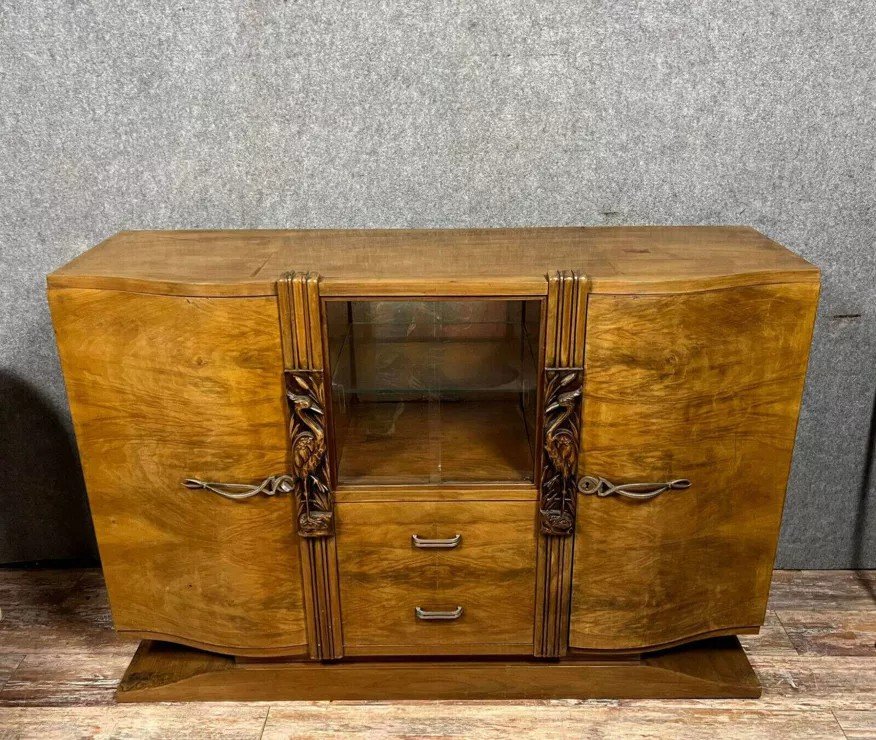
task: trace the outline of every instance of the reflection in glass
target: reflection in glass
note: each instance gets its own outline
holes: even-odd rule
[[[326,307],[339,484],[388,484],[532,481],[533,451],[541,301],[444,301],[328,301]]]

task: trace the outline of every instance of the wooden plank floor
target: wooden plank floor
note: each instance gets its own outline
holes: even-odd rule
[[[760,635],[742,640],[765,689],[761,700],[450,702],[320,702],[114,705],[113,691],[137,645],[114,635],[101,574],[98,570],[0,570],[0,738],[37,737],[161,738],[413,737],[682,738],[876,738],[876,571],[776,571],[767,623]]]

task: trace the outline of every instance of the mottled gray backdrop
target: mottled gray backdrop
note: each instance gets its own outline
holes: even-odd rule
[[[750,224],[798,252],[824,270],[823,292],[778,561],[783,567],[876,567],[872,422],[876,376],[876,227],[874,223],[874,94],[876,6],[871,0],[816,2],[809,0],[624,0],[340,2],[205,0],[160,3],[1,0],[0,5],[0,478],[0,562],[82,556],[93,546],[44,292],[44,275],[103,238],[123,229],[201,227],[424,227],[598,224]]]

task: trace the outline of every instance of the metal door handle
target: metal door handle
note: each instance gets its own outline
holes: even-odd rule
[[[460,544],[462,535],[458,533],[452,537],[445,539],[430,539],[422,538],[416,534],[412,534],[412,542],[415,547],[423,549],[452,549],[456,547]]]
[[[586,495],[595,495],[599,497],[605,497],[615,494],[622,497],[640,500],[646,500],[654,498],[665,492],[672,490],[683,490],[688,488],[693,484],[687,479],[679,479],[663,482],[648,483],[644,482],[624,483],[616,485],[600,476],[585,476],[580,479],[578,486],[579,491]]]
[[[422,609],[419,605],[414,608],[416,619],[427,621],[437,621],[442,620],[444,621],[455,620],[461,617],[464,611],[462,606],[457,606],[453,611],[430,611]]]
[[[296,479],[290,475],[280,474],[267,477],[260,484],[251,484],[211,482],[193,478],[188,478],[182,481],[182,485],[188,489],[195,490],[201,489],[210,491],[230,500],[245,500],[261,494],[268,496],[294,492],[296,485]]]

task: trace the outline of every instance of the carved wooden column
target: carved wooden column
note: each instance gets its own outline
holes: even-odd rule
[[[567,654],[573,550],[577,496],[577,472],[580,437],[585,328],[588,282],[586,277],[568,270],[548,276],[548,291],[545,324],[545,365],[542,381],[542,433],[539,520],[539,538],[537,558],[537,599],[534,655],[541,657],[557,657]]]
[[[330,407],[326,400],[326,386],[318,273],[286,273],[277,284],[277,289],[284,363],[284,384],[289,413],[289,468],[295,481],[296,521],[299,535],[305,610],[310,657],[319,661],[343,657],[343,649],[334,522],[332,473],[329,458]]]

